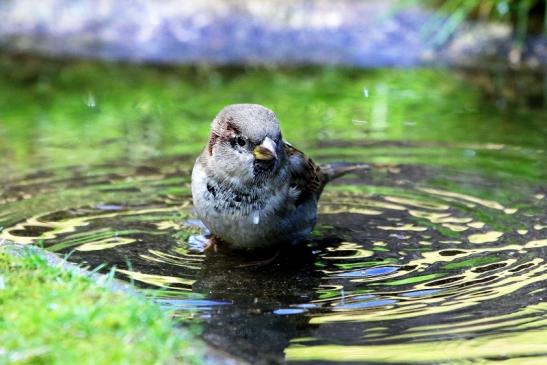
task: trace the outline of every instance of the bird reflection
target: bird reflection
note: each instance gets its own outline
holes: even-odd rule
[[[313,247],[304,246],[280,251],[273,257],[251,261],[246,258],[222,255],[208,255],[193,287],[194,291],[205,294],[209,299],[227,301],[231,301],[234,305],[215,307],[203,326],[203,338],[210,343],[228,351],[237,356],[248,360],[255,364],[271,364],[284,363],[283,351],[288,345],[290,339],[297,337],[308,328],[308,320],[305,314],[305,304],[310,302],[320,281],[320,275],[314,268],[314,258]]]

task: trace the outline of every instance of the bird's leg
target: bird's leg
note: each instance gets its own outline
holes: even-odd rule
[[[204,250],[205,253],[218,253],[219,249],[219,246],[221,246],[223,241],[220,237],[213,235],[208,239],[208,240]]]

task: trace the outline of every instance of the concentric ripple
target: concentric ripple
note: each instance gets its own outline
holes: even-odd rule
[[[96,166],[85,173],[77,169],[41,171],[7,182],[0,195],[2,232],[0,238],[18,243],[43,245],[47,250],[69,255],[69,260],[93,268],[103,264],[105,271],[115,267],[119,276],[145,287],[163,288],[159,302],[163,307],[176,310],[178,316],[200,322],[207,340],[254,362],[337,362],[416,363],[503,360],[507,363],[539,363],[547,359],[547,308],[544,301],[546,293],[547,201],[544,188],[531,182],[506,183],[475,172],[455,171],[440,167],[417,165],[377,165],[371,173],[358,173],[342,178],[327,188],[321,200],[319,221],[311,243],[276,255],[242,259],[224,255],[204,255],[196,249],[203,236],[192,212],[188,178],[189,160],[182,156],[173,159],[155,160],[141,166],[121,165]],[[475,189],[459,182],[463,175],[481,188]],[[501,190],[504,201],[493,199]]]

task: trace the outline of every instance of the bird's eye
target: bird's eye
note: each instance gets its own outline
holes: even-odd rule
[[[237,137],[237,140],[236,140],[238,144],[238,145],[242,147],[246,145],[246,141],[245,139],[241,137]]]

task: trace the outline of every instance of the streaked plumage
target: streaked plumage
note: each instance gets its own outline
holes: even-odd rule
[[[329,166],[323,169],[287,142],[283,141],[277,118],[271,110],[256,104],[237,104],[225,107],[213,120],[209,140],[206,147],[196,161],[192,174],[192,194],[197,214],[213,235],[229,248],[238,249],[257,249],[299,242],[308,238],[316,222],[317,216],[317,203],[326,182],[354,167],[333,168]]]

